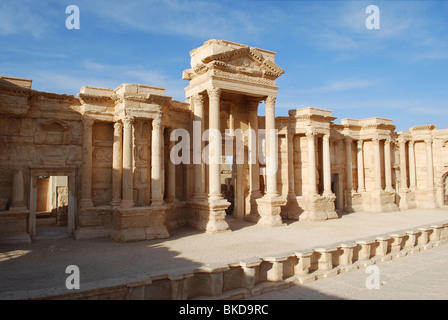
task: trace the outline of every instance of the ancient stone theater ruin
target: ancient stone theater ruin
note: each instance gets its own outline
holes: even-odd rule
[[[110,237],[118,242],[167,238],[172,230],[189,226],[208,232],[218,232],[230,229],[225,215],[270,226],[279,226],[290,220],[318,221],[338,218],[342,212],[389,212],[414,208],[434,208],[447,204],[448,148],[448,129],[440,130],[433,125],[416,126],[405,132],[396,132],[392,120],[377,117],[357,120],[344,118],[337,125],[331,111],[313,108],[290,110],[288,116],[275,117],[276,81],[284,72],[275,62],[275,52],[221,40],[210,40],[190,52],[191,68],[183,71],[183,79],[189,81],[186,91],[186,102],[175,101],[165,94],[165,88],[125,83],[115,89],[82,87],[78,96],[35,91],[31,87],[31,80],[1,76],[0,84],[0,242],[30,242],[39,232],[39,215],[45,212],[56,217],[55,221],[76,239]],[[171,151],[182,142],[184,147],[175,155],[185,160],[174,164]],[[220,154],[221,161],[203,161]],[[219,137],[210,133],[203,138],[203,132],[221,132]],[[233,134],[238,130],[255,134]],[[262,155],[252,162],[254,155]]]

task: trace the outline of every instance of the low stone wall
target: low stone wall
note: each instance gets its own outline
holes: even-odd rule
[[[183,270],[151,276],[146,279],[119,285],[60,295],[42,296],[37,299],[130,299],[135,300],[164,299],[239,299],[258,295],[266,292],[333,276],[370,265],[398,258],[447,243],[448,239],[448,222],[435,225],[381,235],[371,238],[352,241],[331,246],[249,258],[238,262],[204,266],[191,270]]]

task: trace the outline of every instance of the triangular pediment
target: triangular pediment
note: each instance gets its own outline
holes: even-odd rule
[[[264,58],[260,51],[255,48],[249,47],[245,47],[217,54],[211,55],[205,58],[201,61],[204,65],[215,64],[223,66],[233,67],[239,69],[247,69],[255,71],[259,71],[271,73],[277,77],[284,73],[283,69],[276,65],[272,60]]]

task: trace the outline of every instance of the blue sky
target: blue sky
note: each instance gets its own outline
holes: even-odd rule
[[[38,90],[76,95],[83,85],[116,89],[121,83],[136,83],[166,87],[166,94],[184,102],[184,88],[188,83],[182,79],[182,70],[189,68],[189,52],[209,39],[224,39],[277,52],[276,63],[286,71],[276,82],[279,87],[276,115],[285,116],[289,109],[312,107],[332,110],[338,124],[342,118],[362,119],[375,116],[393,119],[398,131],[408,130],[412,126],[423,124],[435,124],[439,129],[448,128],[448,1],[348,1],[326,0],[276,1],[254,0],[226,1],[134,0],[124,1],[60,0],[24,1],[1,0],[0,5],[0,74],[33,79],[33,88]],[[80,8],[80,30],[69,30],[65,27],[66,7],[73,4]],[[373,4],[380,8],[380,30],[366,29],[366,7]]]

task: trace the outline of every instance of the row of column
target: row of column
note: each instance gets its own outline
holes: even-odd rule
[[[193,136],[193,143],[201,142],[200,146],[193,145],[194,173],[195,177],[194,184],[194,198],[204,198],[207,194],[206,190],[205,172],[206,168],[201,158],[203,148],[204,144],[201,138],[205,129],[204,124],[204,107],[205,97],[201,94],[192,95],[194,119],[196,123],[194,134],[201,137]],[[221,89],[217,88],[208,88],[207,92],[209,103],[209,130],[214,131],[220,131],[220,105]],[[208,184],[209,188],[208,193],[209,198],[214,199],[222,199],[220,177],[221,173],[220,164],[210,160],[208,167]],[[275,129],[275,96],[268,96],[265,101],[266,109],[266,143],[267,157],[268,161],[275,161],[277,155],[269,156],[271,143],[271,137],[268,133]],[[255,130],[256,135],[250,135],[249,139],[255,139],[254,143],[248,145],[258,146],[258,117],[257,113],[258,107],[258,103],[253,101],[249,103],[249,120],[250,128]],[[256,198],[260,196],[259,183],[259,166],[257,162],[250,165],[250,191],[252,196]],[[266,176],[267,184],[267,190],[266,194],[270,196],[278,196],[276,174],[271,172]],[[212,152],[221,148],[221,141],[210,141],[210,145],[215,143],[214,148],[210,148],[209,158],[216,157]],[[257,150],[250,150],[251,155],[253,151],[257,155]]]
[[[113,155],[112,166],[112,198],[111,205],[127,208],[135,205],[133,197],[133,130],[134,118],[130,116],[126,116],[123,121],[114,123]],[[163,129],[160,117],[152,120],[151,163],[151,205],[161,205],[164,203],[162,186],[163,160]],[[92,194],[92,167],[93,146],[92,144],[94,120],[86,117],[83,121],[84,130],[83,139],[83,156],[82,179],[81,189],[82,193],[82,198],[80,201],[80,207],[93,207]],[[171,161],[167,161],[167,202],[175,201],[175,166]]]
[[[318,194],[317,187],[317,174],[316,153],[315,146],[317,134],[310,129],[306,134],[308,146],[308,171],[309,195],[313,196]],[[322,135],[322,146],[323,168],[323,183],[324,187],[323,194],[324,196],[332,194],[331,183],[331,173],[330,150],[330,141],[329,132]],[[294,137],[294,133],[288,132],[287,137],[288,145],[287,143],[288,157],[288,185],[289,193],[294,196],[295,194],[294,167],[293,159],[294,153],[294,145],[293,141]]]
[[[411,141],[407,142],[403,137],[399,139],[400,147],[400,171],[401,189],[404,193],[410,189],[413,192],[416,188],[416,176],[415,153],[414,147],[416,141],[411,140]],[[424,140],[426,147],[426,159],[427,181],[427,188],[432,189],[434,188],[434,170],[433,166],[432,143],[431,139]],[[408,143],[409,169],[409,188],[408,188],[407,176],[406,157],[406,145]]]
[[[372,139],[373,146],[374,166],[374,187],[375,191],[379,191],[383,190],[381,181],[382,177],[381,166],[381,158],[380,141],[383,139],[376,137]],[[363,148],[364,140],[357,140],[357,170],[358,188],[357,192],[361,193],[366,191],[365,187],[364,168],[364,152]],[[385,174],[385,191],[392,191],[392,174],[391,151],[391,139],[384,139],[384,152]],[[346,168],[347,190],[353,191],[352,162],[352,142],[353,140],[347,137],[345,140],[346,156]]]

